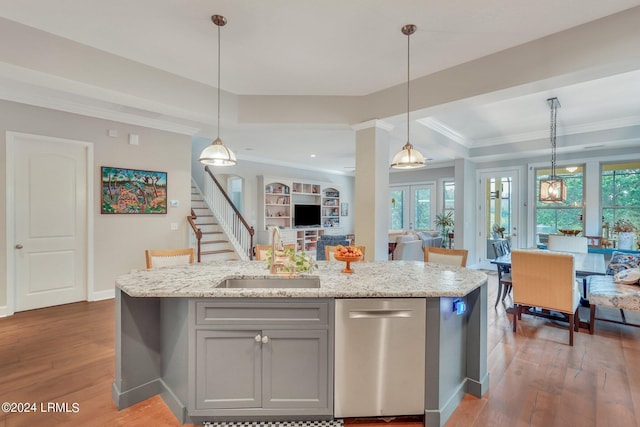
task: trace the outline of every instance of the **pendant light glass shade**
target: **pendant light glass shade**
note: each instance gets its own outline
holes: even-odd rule
[[[556,176],[556,138],[557,116],[557,110],[560,106],[559,102],[557,98],[551,98],[547,100],[551,110],[550,129],[550,140],[552,148],[551,169],[551,174],[548,179],[540,181],[539,194],[539,201],[543,203],[563,203],[566,199],[567,188],[564,180]]]
[[[423,156],[420,152],[413,148],[412,144],[408,142],[403,146],[403,149],[395,155],[391,164],[391,168],[404,169],[410,169],[422,167],[424,166],[425,160]]]
[[[417,27],[411,23],[402,27],[401,32],[407,36],[407,141],[400,152],[395,155],[390,166],[396,169],[413,169],[423,167],[425,163],[425,159],[423,155],[413,147],[413,145],[409,142],[410,118],[409,114],[410,110],[410,35],[416,31]]]
[[[211,18],[213,23],[218,27],[218,62],[217,85],[217,138],[201,152],[199,159],[200,162],[206,165],[215,166],[231,166],[236,164],[237,162],[235,154],[227,147],[223,143],[219,136],[220,130],[220,27],[226,25],[227,21],[225,17],[220,15],[213,15]]]
[[[229,148],[225,146],[218,137],[214,142],[203,150],[200,155],[199,161],[204,164],[214,166],[231,166],[237,164],[236,156]]]
[[[540,182],[540,190],[539,201],[545,203],[563,203],[566,199],[566,193],[567,189],[564,180],[558,178],[552,179],[544,180]]]

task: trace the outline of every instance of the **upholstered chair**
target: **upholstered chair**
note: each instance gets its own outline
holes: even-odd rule
[[[580,253],[588,253],[588,239],[585,237],[559,235],[551,234],[548,241],[547,245],[547,249],[553,251],[571,252]]]
[[[579,319],[578,311],[580,300],[579,282],[575,279],[575,268],[573,255],[549,251],[531,250],[512,250],[511,255],[511,271],[513,282],[513,300],[514,304],[513,321],[513,332],[517,331],[517,322],[521,319],[525,309],[535,307],[544,310],[561,313],[567,316],[569,324],[569,345],[573,347],[573,331],[578,331]]]
[[[394,250],[393,258],[394,260],[417,261],[423,261],[423,241],[413,234],[397,235],[396,242],[396,246]]]

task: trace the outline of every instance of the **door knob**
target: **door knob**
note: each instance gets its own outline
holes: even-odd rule
[[[23,245],[22,244],[18,244],[14,246],[16,247],[14,248],[19,249],[23,249]]]
[[[261,341],[264,345],[265,344],[269,342],[269,340],[268,336],[263,336]]]
[[[259,343],[260,342],[262,341],[262,336],[259,334],[254,337],[255,341]]]

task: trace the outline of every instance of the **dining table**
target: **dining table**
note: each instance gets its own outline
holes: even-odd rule
[[[585,277],[591,275],[606,275],[606,268],[604,254],[600,253],[588,253],[566,252],[572,254],[574,257],[576,276],[581,277]],[[502,256],[499,256],[490,262],[501,267],[511,268],[511,252]],[[531,249],[535,251],[540,249]]]

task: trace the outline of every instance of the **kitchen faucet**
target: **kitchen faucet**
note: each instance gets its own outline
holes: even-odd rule
[[[279,227],[273,225],[271,235],[272,245],[271,249],[270,272],[272,274],[276,274],[278,271],[278,266],[282,266],[282,263],[276,263],[276,250],[281,251],[283,250],[283,244]],[[277,234],[277,240],[275,239]]]

